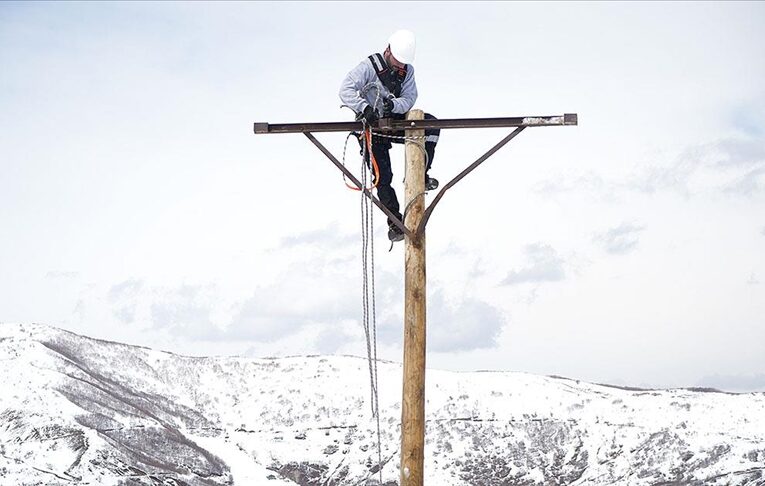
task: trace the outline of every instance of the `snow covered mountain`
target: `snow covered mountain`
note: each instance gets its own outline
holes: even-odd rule
[[[46,326],[0,324],[0,485],[226,485],[379,485],[376,421],[370,413],[369,370],[365,358],[324,356],[265,359],[185,357],[145,348],[87,338]],[[448,485],[617,484],[765,485],[765,393],[730,394],[706,390],[637,390],[589,384],[567,379],[506,372],[460,373],[428,370],[425,479],[428,485]],[[401,380],[401,364],[381,362],[379,366],[383,477],[385,486],[397,485]]]

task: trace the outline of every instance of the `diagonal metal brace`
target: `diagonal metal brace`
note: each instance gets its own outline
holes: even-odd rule
[[[435,207],[444,195],[446,191],[452,187],[463,178],[506,144],[527,127],[520,126],[503,139],[449,182],[443,188],[437,195],[433,202],[428,206],[423,215],[422,219],[415,232],[418,236],[424,234],[425,227]]]
[[[351,180],[356,187],[360,190],[378,207],[387,215],[391,222],[412,239],[415,233],[406,228],[405,224],[376,198],[369,189],[365,188],[359,180],[320,142],[309,132],[302,132],[313,144],[333,162],[336,167],[344,173],[346,177]]]

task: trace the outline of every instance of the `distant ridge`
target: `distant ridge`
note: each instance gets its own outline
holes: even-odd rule
[[[191,357],[87,337],[39,324],[0,324],[0,484],[27,485],[158,485],[378,485],[375,424],[370,415],[368,369],[365,359],[346,356],[301,356],[285,358]],[[765,393],[734,394],[708,389],[649,390],[510,372],[455,372],[428,370],[425,474],[432,485],[455,485],[614,484],[765,485]],[[397,485],[401,380],[400,363],[379,362],[383,476],[385,486]]]

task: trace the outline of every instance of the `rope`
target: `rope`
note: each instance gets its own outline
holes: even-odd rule
[[[368,153],[371,161],[374,172],[374,177],[373,184],[369,187],[365,187],[365,178],[362,176],[362,185],[363,189],[359,188],[348,183],[346,179],[345,173],[343,173],[343,180],[347,188],[357,191],[369,191],[377,187],[379,179],[379,168],[375,157],[371,149],[372,141],[371,129],[365,128],[363,135],[364,139],[363,149],[364,154]],[[356,133],[351,131],[345,139],[342,161],[342,164],[345,168],[345,163],[347,148],[347,144],[350,137]],[[366,160],[366,154],[363,159]]]
[[[372,417],[376,418],[377,438],[378,464],[380,479],[382,485],[382,462],[378,383],[377,352],[376,310],[374,260],[374,208],[368,197],[362,193],[361,199],[362,253],[362,289],[363,325],[365,333],[370,379]],[[371,130],[367,130],[369,144],[364,144],[361,174],[361,181],[364,186],[369,176],[366,161],[366,155],[371,149]],[[379,180],[379,172],[376,172],[376,180]]]
[[[386,134],[380,131],[373,131],[375,137],[395,139],[408,141],[412,140],[425,139],[427,136],[399,136]]]
[[[415,196],[406,206],[403,213],[402,217],[404,221],[406,220],[406,216],[411,206],[419,197],[424,197],[427,193],[424,191]]]
[[[412,143],[416,146],[422,151],[424,159],[424,163],[426,170],[429,164],[429,157],[427,151],[425,147],[425,143],[420,143],[414,142],[415,139],[424,138],[426,137],[399,137],[405,139],[405,147],[407,143]],[[404,166],[404,173],[403,182],[406,183],[407,167],[406,163]],[[408,208],[411,203],[411,201],[407,207]],[[412,201],[413,201],[417,198],[415,197]]]

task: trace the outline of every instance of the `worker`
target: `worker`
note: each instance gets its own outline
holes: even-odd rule
[[[399,30],[390,36],[387,46],[382,55],[378,53],[372,54],[347,74],[340,88],[339,95],[344,105],[354,110],[357,120],[362,120],[366,126],[376,127],[379,118],[405,119],[405,114],[413,107],[418,95],[412,63],[415,56],[416,41],[413,32],[406,30]],[[389,151],[392,143],[404,143],[404,132],[386,132],[395,138],[384,137],[382,133],[372,135],[372,153],[377,163],[379,171],[379,181],[375,181],[378,197],[384,206],[393,214],[403,221],[395,191],[391,185],[392,173]],[[433,163],[434,151],[439,137],[440,129],[426,129],[425,134],[426,168],[424,191],[438,188],[438,181],[427,174]],[[401,241],[405,234],[388,218],[388,236],[391,241]],[[436,119],[433,115],[425,112],[424,119]],[[363,136],[359,142],[363,144]]]

